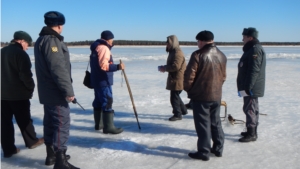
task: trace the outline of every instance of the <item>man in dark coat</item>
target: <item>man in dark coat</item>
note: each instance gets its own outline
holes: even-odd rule
[[[258,31],[254,28],[250,27],[244,29],[242,34],[243,36],[243,40],[244,44],[243,49],[244,52],[238,64],[237,87],[239,91],[245,91],[248,96],[243,97],[244,102],[243,109],[246,116],[246,122],[247,132],[242,132],[241,134],[243,137],[238,141],[243,142],[257,141],[257,129],[259,116],[259,112],[258,97],[264,97],[265,82],[265,78],[266,58],[265,52],[260,43],[258,39]]]
[[[167,60],[167,64],[162,66],[160,66],[160,70],[158,71],[164,72],[168,72],[168,76],[166,89],[171,91],[170,92],[170,102],[172,106],[173,110],[173,112],[172,110],[173,116],[169,118],[169,121],[173,121],[180,120],[182,119],[182,115],[186,115],[187,114],[187,110],[185,106],[180,97],[180,93],[182,92],[183,88],[183,80],[184,72],[186,68],[186,64],[184,55],[181,49],[180,48],[178,38],[174,35],[172,35],[167,37],[166,48],[166,50],[169,54]]]
[[[16,148],[15,144],[14,133],[14,126],[12,120],[14,116],[17,123],[19,127],[25,143],[26,147],[32,149],[44,143],[44,139],[42,138],[38,139],[36,136],[35,130],[32,122],[30,110],[30,101],[28,100],[32,98],[35,85],[32,77],[31,66],[31,62],[29,57],[27,53],[25,52],[31,44],[32,40],[29,34],[23,31],[18,31],[14,33],[14,38],[9,45],[1,49],[1,145],[5,159],[6,158],[10,157],[14,154],[18,153],[21,149]]]
[[[36,42],[34,47],[35,63],[39,97],[40,103],[44,105],[44,117],[43,121],[44,129],[44,136],[47,154],[45,165],[54,165],[54,169],[58,168],[63,169],[67,168],[78,169],[66,161],[71,157],[65,154],[67,150],[67,143],[69,138],[70,118],[70,109],[68,103],[74,100],[75,97],[72,85],[70,55],[67,47],[64,43],[61,35],[65,22],[65,18],[62,13],[55,11],[50,11],[44,14],[44,21],[47,26],[43,27]]]
[[[187,154],[192,158],[207,161],[209,160],[209,153],[213,153],[218,157],[222,156],[224,141],[224,134],[221,123],[220,116],[220,109],[222,94],[222,86],[226,78],[226,66],[227,58],[216,46],[213,42],[214,36],[212,32],[208,31],[201,31],[197,36],[199,50],[193,52],[184,75],[184,90],[188,93],[188,97],[193,101],[193,114],[196,131],[198,136],[197,147],[197,152]],[[211,138],[213,142],[213,146],[211,148]]]

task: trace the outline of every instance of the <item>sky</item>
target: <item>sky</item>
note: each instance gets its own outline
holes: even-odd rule
[[[115,36],[115,40],[153,40],[164,41],[168,35],[176,35],[180,41],[195,41],[195,37],[201,30],[209,30],[213,32],[215,36],[215,41],[220,42],[241,42],[243,29],[249,27],[255,27],[259,32],[259,40],[263,42],[300,42],[300,22],[299,18],[300,14],[300,0],[294,0],[213,0],[209,1],[201,0],[126,0],[112,0],[108,1],[100,0],[28,0],[17,0],[13,1],[9,0],[1,0],[1,42],[7,42],[11,40],[15,31],[22,30],[28,32],[32,37],[34,42],[37,38],[40,31],[45,24],[43,15],[49,11],[59,11],[65,15],[66,21],[62,34],[65,38],[65,42],[92,40],[98,39],[103,30],[109,30],[113,32]]]

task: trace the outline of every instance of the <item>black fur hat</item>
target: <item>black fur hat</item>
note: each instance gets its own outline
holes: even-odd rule
[[[63,14],[59,12],[55,11],[50,11],[46,13],[45,12],[44,17],[45,18],[44,22],[47,26],[51,26],[64,25],[65,23],[65,18]]]
[[[257,32],[256,28],[250,27],[248,28],[244,28],[242,35],[253,37],[257,39],[258,37],[258,30]]]
[[[196,36],[196,40],[204,41],[208,42],[214,40],[214,34],[212,32],[206,30],[199,32]]]

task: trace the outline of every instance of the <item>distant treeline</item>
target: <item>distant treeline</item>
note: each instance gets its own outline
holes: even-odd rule
[[[134,40],[114,40],[114,45],[119,46],[162,46],[166,45],[166,41],[154,41]],[[262,45],[275,46],[284,46],[288,45],[289,46],[293,46],[300,45],[300,42],[261,42]],[[89,41],[87,40],[85,41],[84,41],[64,42],[68,45],[66,46],[80,46],[89,45],[95,41]],[[216,45],[225,46],[241,46],[244,44],[241,42],[215,42]],[[196,46],[198,44],[194,41],[192,42],[190,41],[179,41],[180,45],[192,46]],[[9,44],[9,42],[1,42],[1,47],[5,46]]]

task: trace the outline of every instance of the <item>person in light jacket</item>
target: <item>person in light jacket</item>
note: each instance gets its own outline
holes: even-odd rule
[[[180,120],[182,119],[182,115],[186,115],[187,113],[187,109],[182,101],[180,97],[180,93],[182,92],[183,88],[183,78],[184,72],[186,68],[186,64],[184,55],[179,45],[179,43],[178,38],[174,35],[172,35],[167,37],[166,46],[166,50],[169,54],[167,60],[167,64],[159,67],[159,71],[162,72],[168,72],[168,75],[166,89],[171,91],[170,92],[170,102],[172,106],[173,110],[173,112],[172,110],[173,116],[169,118],[169,121],[173,121]]]

